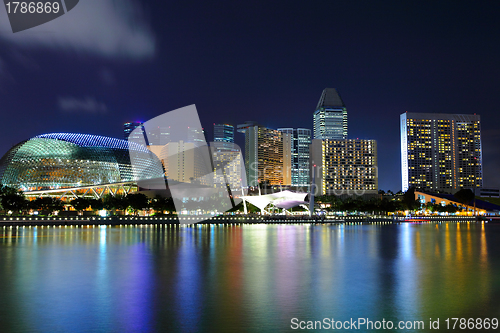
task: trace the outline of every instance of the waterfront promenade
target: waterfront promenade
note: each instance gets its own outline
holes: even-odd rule
[[[482,221],[472,217],[459,217],[455,216],[449,217],[395,217],[373,216],[315,216],[311,217],[305,216],[294,216],[272,215],[267,216],[253,215],[244,216],[240,215],[233,216],[221,215],[222,216],[209,217],[204,221],[197,224],[259,224],[263,223],[274,224],[331,224],[370,223],[420,223],[459,222],[471,222]],[[0,216],[0,226],[70,226],[105,225],[115,226],[120,225],[167,225],[190,224],[190,220],[196,220],[188,216],[184,216],[180,217],[176,216],[114,216],[107,217],[91,216],[59,217],[55,216],[51,217],[15,216]]]

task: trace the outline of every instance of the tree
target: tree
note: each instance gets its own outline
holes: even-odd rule
[[[334,195],[324,195],[322,196],[317,196],[315,199],[316,203],[330,204],[330,210],[334,211],[338,211],[342,210],[342,205],[343,203],[341,199]]]
[[[403,197],[402,202],[407,210],[415,210],[419,208],[420,207],[420,203],[415,199],[415,188],[411,186],[403,195]]]
[[[250,214],[253,213],[257,213],[261,211],[260,209],[249,202],[247,200],[246,204],[247,208],[247,212]],[[234,207],[227,211],[230,212],[235,212],[237,211],[244,212],[244,205],[242,200],[240,203],[239,203]]]
[[[13,194],[17,194],[22,193],[22,192],[14,188],[2,185],[0,187],[0,197],[6,195]]]
[[[104,209],[104,205],[102,200],[100,199],[87,199],[89,202],[90,206],[93,211],[98,211]]]
[[[1,204],[4,210],[6,211],[10,211],[18,213],[25,210],[28,206],[28,202],[27,201],[22,193],[18,192],[19,193],[15,193],[5,194],[1,196]]]
[[[361,198],[357,198],[351,197],[353,198],[348,198],[342,202],[341,209],[341,210],[349,212],[360,211],[358,210],[363,210],[363,200],[359,199]]]
[[[439,205],[434,204],[436,203],[429,202],[425,204],[426,209],[430,211],[431,212],[435,212],[439,211],[439,207],[438,207]]]
[[[90,208],[90,203],[88,199],[82,198],[77,198],[73,200],[70,203],[74,208],[76,211],[80,212],[87,209],[89,206]]]
[[[475,196],[472,190],[468,189],[462,189],[460,190],[454,194],[454,196],[457,200],[459,202],[465,205],[470,205],[470,203],[474,200]]]
[[[29,207],[34,210],[41,211],[46,211],[50,214],[54,212],[63,210],[64,208],[64,203],[60,200],[56,198],[50,197],[39,197],[29,203]]]
[[[151,199],[150,203],[150,207],[157,213],[162,215],[164,211],[166,211],[170,212],[175,211],[175,206],[172,198],[170,197],[166,198],[156,194],[155,198]]]
[[[147,209],[149,205],[149,202],[147,196],[142,193],[134,193],[128,195],[129,206],[133,209],[135,213],[140,210]]]
[[[443,207],[445,212],[451,213],[455,213],[459,211],[460,209],[454,205],[450,203],[448,204],[447,205]]]
[[[102,200],[104,205],[104,208],[108,210],[116,210],[123,211],[127,209],[129,205],[128,197],[121,195],[116,195],[114,196],[110,194],[109,194],[105,196],[104,196]]]
[[[64,203],[60,199],[54,198],[50,198],[52,199],[52,203],[51,208],[52,212],[58,212],[64,210]]]

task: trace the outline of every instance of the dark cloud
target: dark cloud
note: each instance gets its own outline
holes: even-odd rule
[[[72,97],[60,97],[58,100],[58,105],[61,111],[68,112],[72,112],[97,113],[104,113],[108,110],[107,106],[103,103],[98,101],[92,97],[87,97],[83,99],[79,99]]]
[[[106,68],[102,68],[99,73],[99,77],[103,84],[108,85],[114,85],[116,82],[115,76],[113,72],[110,69]]]
[[[4,88],[8,82],[11,83],[14,81],[12,76],[9,70],[8,69],[7,63],[0,56],[0,91],[1,93],[4,89]]]
[[[10,53],[10,57],[12,60],[26,69],[35,71],[39,71],[41,68],[40,66],[34,58],[27,53],[29,52],[22,52],[21,50],[13,49]]]
[[[34,28],[16,33],[1,33],[0,38],[10,43],[26,48],[46,48],[64,50],[68,50],[111,58],[141,59],[153,57],[155,50],[155,38],[150,27],[149,22],[145,19],[142,7],[134,0],[86,0],[80,2],[77,7],[59,18]],[[0,31],[9,31],[10,27],[6,12],[0,9]]]

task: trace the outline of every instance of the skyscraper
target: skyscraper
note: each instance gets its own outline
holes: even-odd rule
[[[376,194],[378,191],[378,176],[377,145],[375,140],[321,140],[313,139],[311,146],[311,161],[312,171],[315,175],[315,180],[316,190],[318,195],[363,195]]]
[[[129,136],[136,128],[141,127],[142,130],[141,133],[137,133],[136,131],[136,134],[144,135],[144,130],[143,123],[141,122],[128,122],[123,125],[124,127],[124,139],[127,140],[128,140]]]
[[[226,124],[214,124],[214,142],[224,142],[233,143],[234,141],[234,128],[232,125]]]
[[[311,142],[311,130],[300,128],[296,129],[290,128],[281,128],[277,130],[289,134],[291,141],[290,153],[291,155],[291,186],[308,186],[310,183],[309,149]]]
[[[245,165],[247,173],[248,186],[258,186],[259,183],[267,183],[270,185],[290,185],[291,181],[291,158],[290,153],[286,154],[286,150],[291,150],[290,148],[286,149],[287,146],[291,148],[291,135],[261,126],[254,122],[248,122],[238,126],[238,132],[245,134]]]
[[[218,150],[219,149],[225,149],[229,150],[232,149],[234,141],[234,126],[227,124],[214,124],[214,142]]]
[[[323,91],[313,116],[314,135],[314,139],[331,139],[338,140],[347,139],[348,132],[347,115],[347,110],[343,101],[335,88],[325,88]]]
[[[206,144],[206,142],[203,129],[201,128],[190,127],[186,130],[188,131],[187,138],[188,136],[188,142],[193,142],[197,143]]]
[[[216,146],[211,148],[214,171],[214,184],[217,186],[225,186],[227,183],[232,191],[246,187],[245,175],[243,175],[243,159],[239,147],[233,143],[226,143],[226,146],[221,148]],[[228,147],[232,144],[232,148]]]
[[[144,137],[146,145],[164,145],[170,141],[170,127],[157,127],[148,129],[147,134],[143,122],[128,122],[124,124],[124,139],[129,139],[129,135],[137,128],[139,127],[142,129],[132,135],[136,136],[130,139],[136,139]]]
[[[454,193],[463,188],[468,189],[481,188],[483,183],[482,166],[481,129],[479,115],[445,114],[419,113],[403,113],[400,117],[401,134],[402,170],[402,188],[404,192],[410,187],[414,187],[424,191],[438,191]]]
[[[170,127],[161,127],[157,126],[159,127],[154,127],[146,129],[147,133],[146,132],[147,136],[148,144],[149,146],[154,145],[164,145],[170,142]]]
[[[188,142],[181,141],[177,142],[170,142],[162,147],[159,157],[163,165],[167,179],[183,182],[198,183],[204,185],[211,185],[211,180],[204,176],[211,171],[211,167],[208,162],[203,159],[204,155],[201,151],[200,144],[193,142]]]

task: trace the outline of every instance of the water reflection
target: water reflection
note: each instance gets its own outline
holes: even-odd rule
[[[163,331],[176,332],[237,331],[257,332],[289,330],[291,317],[306,320],[364,318],[399,320],[426,320],[439,317],[498,317],[499,309],[496,300],[499,295],[500,263],[495,253],[499,253],[499,225],[464,223],[441,223],[437,224],[360,225],[219,225],[116,227],[60,227],[0,228],[0,318],[4,332],[33,330],[45,332],[62,331]]]

